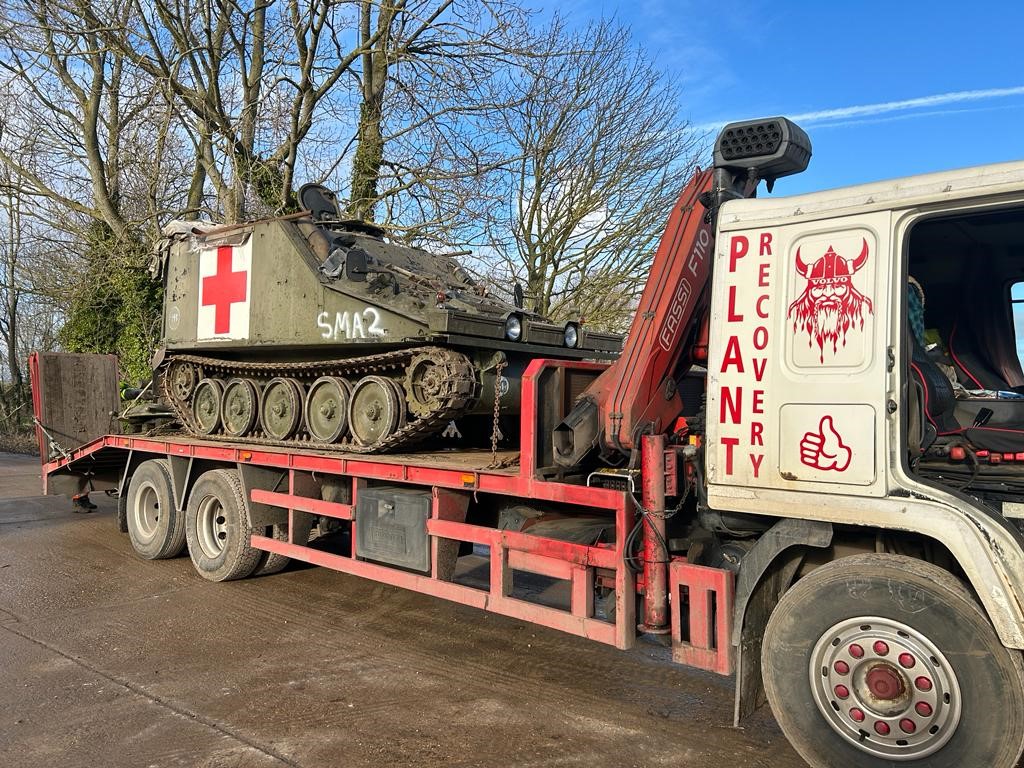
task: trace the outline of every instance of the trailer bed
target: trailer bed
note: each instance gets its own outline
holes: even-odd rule
[[[592,486],[583,474],[561,476],[551,465],[550,440],[540,440],[574,396],[573,374],[593,374],[602,368],[593,363],[534,360],[523,377],[519,450],[459,449],[373,455],[197,438],[185,434],[101,435],[70,451],[58,446],[40,422],[44,490],[50,494],[112,489],[129,498],[130,479],[141,465],[159,458],[165,465],[175,510],[185,515],[194,485],[209,472],[228,471],[239,479],[251,548],[483,609],[625,649],[633,646],[637,636],[637,597],[645,587],[627,557],[626,545],[638,525],[636,490]],[[731,637],[733,573],[696,565],[676,556],[667,564],[673,656],[678,662],[730,675],[733,665]],[[561,605],[546,604],[520,589],[524,577],[550,579],[565,598]],[[415,523],[398,525],[388,516],[411,496],[420,499],[422,514]],[[415,565],[389,557],[386,548],[396,543],[404,554],[419,553]],[[323,530],[339,532],[337,547],[324,546]],[[119,511],[119,525],[127,532],[130,498]],[[471,565],[478,577],[467,581],[458,577]],[[36,414],[42,414],[40,391],[34,390]]]

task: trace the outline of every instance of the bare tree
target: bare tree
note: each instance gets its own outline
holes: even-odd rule
[[[5,165],[0,164],[0,221],[3,225],[3,235],[0,239],[0,298],[2,302],[0,309],[0,341],[5,346],[7,379],[16,391],[21,391],[24,381],[20,358],[19,335],[19,305],[24,290],[19,265],[23,247],[21,213],[21,199],[11,177],[10,169]]]
[[[351,211],[356,218],[377,219],[379,206],[384,205],[383,222],[413,238],[441,236],[450,240],[486,194],[485,177],[505,162],[508,147],[494,142],[486,129],[494,114],[509,105],[502,99],[514,94],[497,88],[520,58],[526,57],[531,40],[528,30],[529,14],[518,4],[503,0],[481,3],[470,0],[417,0],[376,4],[365,0],[360,4],[359,33],[363,50],[357,75],[360,100],[350,187]]]
[[[27,427],[31,414],[27,406],[29,398],[24,362],[28,350],[51,348],[55,337],[55,307],[45,288],[46,270],[39,241],[36,237],[42,224],[32,215],[29,201],[22,193],[16,172],[6,163],[0,162],[0,433],[12,433]],[[3,139],[3,126],[0,124],[0,143]]]
[[[578,314],[597,327],[622,330],[628,322],[670,209],[696,162],[701,139],[679,115],[680,93],[674,81],[658,70],[632,41],[629,30],[612,21],[600,20],[577,32],[568,29],[564,20],[557,18],[538,36],[548,47],[522,63],[521,75],[510,80],[515,107],[502,110],[495,130],[517,149],[504,180],[505,215],[490,224],[493,262],[505,273],[523,282],[536,312],[558,319]]]
[[[159,85],[193,143],[197,164],[191,180],[187,209],[199,210],[207,183],[211,185],[217,197],[219,211],[228,222],[244,218],[251,202],[273,210],[294,205],[293,184],[303,141],[315,129],[333,132],[318,125],[321,108],[362,52],[363,42],[346,47],[344,29],[353,21],[357,8],[355,0],[284,0],[280,2],[216,0],[195,3],[188,0],[128,0],[124,5],[132,10],[127,23],[110,23],[99,0],[77,2],[84,19],[100,31],[102,42]]]

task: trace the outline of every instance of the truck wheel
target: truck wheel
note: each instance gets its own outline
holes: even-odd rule
[[[817,768],[859,768],[899,765],[956,768],[963,766],[1013,768],[1024,747],[1024,666],[1020,651],[1004,648],[980,607],[960,581],[936,566],[907,557],[867,554],[840,559],[813,571],[782,596],[767,625],[762,650],[763,680],[773,712],[790,742],[806,761]]]
[[[207,471],[197,480],[190,494],[186,512],[186,528],[189,553],[195,568],[202,577],[217,582],[243,578],[252,574],[260,559],[261,552],[250,545],[251,526],[241,482],[236,471],[224,469]]]
[[[252,575],[261,576],[275,574],[286,568],[292,559],[288,556],[265,551],[261,551],[258,563]],[[288,524],[283,524],[266,526],[264,535],[279,541],[288,542]]]
[[[175,509],[170,471],[166,461],[161,459],[143,461],[135,471],[129,483],[125,505],[127,530],[133,549],[144,559],[164,559],[178,556],[183,551],[185,544],[185,528],[184,517]]]

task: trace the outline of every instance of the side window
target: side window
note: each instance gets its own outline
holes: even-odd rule
[[[1010,293],[1013,323],[1015,338],[1015,346],[1018,358],[1021,362],[1022,367],[1024,367],[1024,282],[1016,282],[1011,286]]]

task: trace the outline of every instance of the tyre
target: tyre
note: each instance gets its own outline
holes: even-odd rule
[[[261,552],[250,545],[251,528],[243,488],[236,470],[219,469],[206,472],[197,480],[189,496],[186,514],[186,530],[189,554],[196,570],[203,578],[217,582],[238,579],[251,575],[259,563]]]
[[[962,583],[945,570],[911,558],[879,554],[867,554],[840,559],[813,571],[782,596],[767,625],[761,654],[765,692],[778,722],[795,749],[814,768],[865,768],[897,765],[936,768],[1013,768],[1024,747],[1024,667],[1020,652],[1003,647],[984,613]]]
[[[179,556],[185,547],[185,517],[176,510],[173,496],[171,476],[167,462],[161,458],[143,462],[135,471],[129,483],[125,501],[125,520],[132,547],[143,559],[164,559]]]
[[[275,574],[286,568],[292,559],[288,556],[265,551],[261,551],[259,560],[252,576],[261,576]],[[277,524],[275,525],[267,526],[263,535],[284,542],[288,542],[288,524]]]
[[[117,501],[116,522],[117,528],[120,533],[128,533],[128,521],[127,523],[128,511],[127,502],[128,498],[127,489],[123,489],[125,490],[117,496]]]

